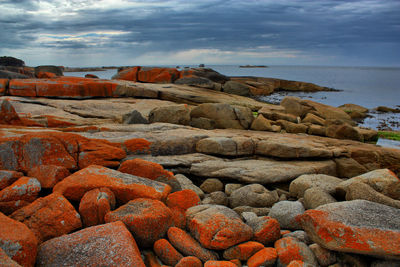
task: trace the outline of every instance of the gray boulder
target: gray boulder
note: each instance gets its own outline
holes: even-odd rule
[[[270,207],[278,201],[279,197],[276,191],[270,191],[260,184],[251,184],[242,187],[232,192],[229,198],[230,203],[230,207],[234,208],[240,206],[263,207]]]
[[[311,187],[304,192],[304,205],[306,209],[314,209],[320,206],[331,203],[337,202],[329,193],[317,187]]]
[[[217,191],[222,191],[224,186],[222,182],[220,180],[213,178],[208,178],[210,179],[206,179],[200,186],[200,188],[203,192],[207,193],[211,193]]]
[[[274,204],[272,207],[268,216],[277,219],[280,224],[281,228],[284,229],[298,230],[302,229],[300,225],[296,220],[296,216],[303,214],[305,210],[303,205],[301,202],[297,201],[281,201],[279,202]]]

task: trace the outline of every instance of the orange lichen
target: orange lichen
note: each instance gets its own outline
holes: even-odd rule
[[[291,261],[296,260],[304,260],[304,258],[302,254],[301,255],[301,250],[299,246],[293,239],[289,237],[285,237],[275,242],[275,247],[278,254],[279,259],[282,264],[289,264]]]
[[[237,267],[237,265],[229,261],[207,261],[204,265],[204,267]]]
[[[251,257],[248,259],[247,263],[248,267],[271,266],[273,266],[278,256],[277,254],[277,250],[276,249],[271,247],[267,247],[260,250]]]
[[[160,258],[162,262],[168,265],[174,266],[184,257],[165,239],[160,239],[155,242],[153,247],[154,251],[159,258]]]
[[[224,258],[230,260],[232,259],[247,260],[253,255],[257,252],[264,248],[264,245],[258,242],[251,241],[247,241],[249,242],[242,243],[232,247],[226,250],[223,255]]]
[[[196,257],[192,256],[187,256],[189,257],[185,257],[180,260],[175,267],[203,267],[203,265],[200,259]]]
[[[183,210],[184,211],[193,206],[200,204],[201,201],[199,197],[194,191],[189,189],[185,189],[185,190],[178,191],[170,194],[167,198],[166,203],[168,207],[173,208],[178,208]]]
[[[156,163],[137,158],[138,159],[128,160],[123,162],[120,166],[118,170],[121,172],[128,173],[132,175],[148,178],[152,180],[156,180],[159,178],[163,177],[170,178],[168,177],[173,177],[173,173],[165,170],[164,169],[161,165]]]
[[[136,139],[131,139],[127,140],[123,143],[126,148],[126,152],[129,154],[149,154],[150,152],[150,147],[152,143],[146,140],[147,139],[138,138],[134,138]]]
[[[272,243],[279,239],[281,235],[280,226],[279,222],[275,219],[267,216],[263,216],[264,221],[261,228],[254,232],[253,240],[261,243],[265,245],[271,244]]]
[[[86,227],[102,224],[104,224],[104,218],[106,214],[115,208],[115,204],[116,202],[114,193],[110,189],[106,188],[97,188],[87,192],[82,198],[79,207],[79,212],[81,216],[83,224]]]

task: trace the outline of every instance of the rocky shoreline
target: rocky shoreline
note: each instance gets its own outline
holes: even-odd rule
[[[289,96],[278,105],[259,102],[247,96],[278,90],[316,90],[317,86],[306,83],[251,77],[231,78],[203,68],[183,69],[134,67],[122,70],[111,80],[59,76],[55,71],[36,72],[39,78],[21,79],[0,79],[0,265],[13,266],[243,266],[400,266],[400,179],[400,150],[380,147],[364,142],[377,139],[377,131],[359,128],[354,119],[366,112],[355,106],[337,108]]]

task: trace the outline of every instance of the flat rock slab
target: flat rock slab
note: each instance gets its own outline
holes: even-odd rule
[[[316,161],[278,161],[270,159],[263,159],[261,160],[211,160],[192,164],[190,170],[190,174],[202,177],[226,178],[235,180],[246,183],[255,183],[266,184],[290,181],[304,174],[326,174],[334,176],[336,175],[336,165],[332,160]]]
[[[326,248],[337,251],[363,254],[383,257],[400,259],[400,209],[364,200],[353,200],[328,204],[321,206],[314,210],[308,210],[298,218],[303,228],[313,241]]]

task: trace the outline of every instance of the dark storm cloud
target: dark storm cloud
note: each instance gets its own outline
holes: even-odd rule
[[[396,0],[388,1],[369,0],[355,1],[288,1],[219,1],[215,0],[201,1],[107,1],[70,1],[61,0],[45,2],[22,0],[4,1],[0,0],[0,12],[7,15],[0,17],[0,36],[1,40],[0,53],[18,48],[39,48],[72,50],[97,49],[108,49],[135,56],[151,52],[176,52],[193,49],[216,49],[220,51],[242,51],[259,52],[272,50],[295,51],[299,54],[311,58],[326,55],[342,58],[358,57],[367,57],[366,62],[381,59],[382,63],[398,62],[400,58],[400,2]]]

